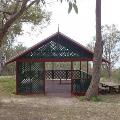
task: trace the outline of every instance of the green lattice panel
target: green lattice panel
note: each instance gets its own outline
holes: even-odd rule
[[[44,90],[44,71],[43,67],[44,69],[44,64],[42,63],[35,63],[37,62],[30,63],[22,62],[24,63],[19,63],[19,77],[18,88],[18,92],[21,93],[36,93],[43,92]]]
[[[83,92],[86,92],[90,84],[92,76],[82,71],[81,72],[81,78],[79,79],[73,79],[72,81],[72,85],[73,91],[72,92],[77,95],[78,93],[78,95]]]
[[[63,44],[64,43],[59,43],[55,41],[51,41],[47,43],[32,51],[23,56],[25,58],[87,58],[92,57],[84,53],[84,51],[80,52],[74,50],[74,48],[70,47],[65,43]]]

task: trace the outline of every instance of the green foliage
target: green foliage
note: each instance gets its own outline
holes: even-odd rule
[[[120,70],[119,68],[117,77],[120,82]]]
[[[19,44],[13,47],[13,49],[15,52],[15,54],[18,54],[27,49],[27,47],[25,45],[24,47],[22,43],[19,43]],[[14,54],[14,56],[15,56],[15,55]]]
[[[64,0],[67,1],[68,3],[68,7],[69,5],[68,10],[68,15],[71,11],[73,7],[74,9],[74,10],[78,15],[78,11],[77,2],[76,0]],[[61,4],[63,1],[63,0],[60,0]]]
[[[104,69],[102,69],[101,72],[101,77],[103,77],[107,79],[108,79],[109,75],[108,77],[108,72]]]
[[[6,57],[6,61],[7,61],[14,56],[15,56],[23,51],[27,49],[25,46],[24,47],[22,43],[18,43],[18,45],[14,46],[13,45],[9,45],[5,44],[2,48],[2,51]],[[14,75],[15,73],[16,68],[15,67],[15,63],[11,63],[13,64],[9,64],[5,66],[4,67],[2,73],[2,75]]]
[[[11,44],[9,45],[5,44],[2,48],[2,53],[3,51],[6,57],[6,61],[7,60],[16,55],[17,54],[18,54],[23,51],[27,49],[25,46],[24,47],[22,43],[18,43],[18,45],[14,46]]]
[[[7,30],[7,34],[5,34],[5,36],[3,40],[2,41],[2,45],[4,41],[4,44],[6,44],[10,41],[14,41],[14,38],[18,35],[19,35],[23,34],[23,30],[22,29],[23,23],[31,23],[33,24],[32,28],[35,25],[39,25],[39,29],[40,27],[41,29],[49,24],[51,13],[46,11],[47,10],[43,9],[42,5],[44,5],[45,0],[38,1],[40,0],[36,0],[36,3],[35,3],[31,6],[26,9],[21,16],[17,17],[17,20],[13,20],[11,21],[13,22],[6,26],[8,27],[7,29],[9,28],[9,30]],[[18,1],[20,2],[13,0],[15,1],[12,1],[4,0],[0,1],[0,32],[4,32],[2,31],[3,29],[1,28],[4,28],[6,24],[10,19],[11,18],[18,12],[21,10],[22,6],[22,3],[25,1]],[[27,3],[31,3],[34,1],[27,1]],[[42,3],[44,4],[41,4]]]
[[[112,80],[114,80],[119,83],[120,83],[120,68],[116,69],[115,68],[112,72]]]
[[[91,101],[98,102],[100,102],[102,100],[100,96],[95,96],[91,98]]]
[[[102,39],[104,43],[103,50],[103,57],[105,58],[109,61],[110,61],[111,64],[111,68],[114,68],[115,63],[119,60],[120,52],[120,47],[119,49],[120,41],[120,31],[118,30],[116,25],[112,24],[113,25],[106,25],[102,26]],[[87,45],[89,49],[94,50],[95,42],[96,40],[94,36],[93,40],[94,41],[92,41]],[[107,68],[104,69],[109,69],[109,67],[105,65],[103,66]]]
[[[5,65],[1,74],[5,76],[6,75],[15,75],[16,71],[15,63],[10,63],[12,64]]]
[[[71,68],[71,63],[69,62],[46,62],[45,66],[47,70],[70,70]]]
[[[94,102],[98,102],[102,101],[102,98],[99,96],[95,96],[90,99],[90,100]],[[81,101],[85,101],[86,99],[86,97],[84,96],[80,96],[79,99]]]
[[[84,101],[85,100],[85,96],[80,96],[79,99],[80,101]]]
[[[0,76],[0,90],[1,88],[0,93],[2,92],[2,94],[7,95],[11,95],[15,93],[15,84],[16,86],[15,81],[15,76]]]
[[[68,14],[69,13],[70,13],[72,9],[72,2],[69,2]]]
[[[116,69],[114,69],[111,71],[112,77],[111,76],[111,81],[116,83],[120,83],[120,68]],[[108,72],[106,70],[102,70],[101,75],[102,82],[103,81],[108,81],[109,79]]]
[[[50,12],[46,12],[44,9],[44,12],[41,8],[41,6],[36,6],[38,7],[33,6],[29,8],[22,16],[20,21],[27,22],[31,23],[35,25],[41,25],[42,22],[49,22],[50,21],[50,17],[51,13]]]
[[[73,2],[69,1],[69,5],[68,12],[69,14],[71,11],[73,7],[75,11],[78,15],[78,8],[76,4],[76,1]]]
[[[74,3],[73,2],[73,7],[76,13],[78,14],[78,8],[76,4]]]

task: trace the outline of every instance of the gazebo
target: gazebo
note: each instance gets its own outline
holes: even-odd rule
[[[7,64],[16,61],[16,94],[32,94],[41,93],[46,94],[50,92],[55,93],[56,91],[61,92],[59,91],[64,92],[68,90],[68,94],[69,93],[73,95],[84,95],[90,84],[91,79],[92,77],[88,72],[88,63],[89,61],[93,61],[93,57],[94,53],[88,49],[67,36],[60,32],[58,32],[43,40],[32,47],[24,51],[18,55],[7,61]],[[69,62],[70,68],[68,69],[47,69],[46,66],[49,62],[54,64],[56,62],[63,62],[61,63]],[[86,72],[85,72],[81,70],[81,63],[82,61],[86,61],[87,65],[86,70]],[[73,64],[76,61],[80,62],[79,69],[75,70]],[[108,62],[107,60],[103,58],[102,61],[104,62]]]

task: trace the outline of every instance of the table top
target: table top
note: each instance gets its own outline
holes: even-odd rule
[[[99,83],[107,86],[114,86],[112,87],[116,86],[120,86],[120,83],[110,82],[101,82]]]

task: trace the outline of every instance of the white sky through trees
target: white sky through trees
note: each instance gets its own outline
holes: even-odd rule
[[[59,25],[60,32],[61,32],[75,40],[84,45],[88,44],[93,38],[94,35],[95,37],[95,0],[77,0],[77,5],[80,13],[76,14],[73,9],[72,11],[69,15],[68,12],[68,3],[64,2],[62,4],[58,2],[56,1],[58,0],[47,0],[49,4],[46,5],[46,9],[47,9],[50,11],[52,11],[51,21],[50,25],[46,28],[42,30],[42,34],[40,31],[38,26],[35,31],[31,31],[31,26],[28,24],[23,26],[24,34],[21,36],[17,37],[17,41],[19,42],[23,42],[25,46],[29,47],[35,44],[45,38],[56,32],[57,32],[58,27],[58,23]],[[115,24],[118,28],[120,31],[120,0],[102,0],[102,25],[109,24],[107,25]],[[120,61],[117,65],[117,66],[119,65],[120,67]]]

